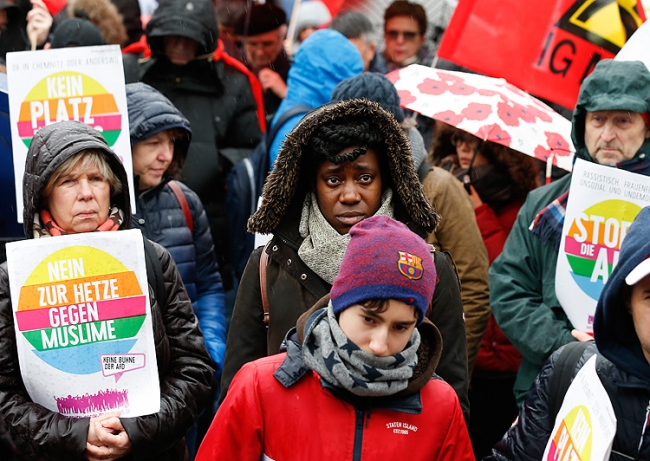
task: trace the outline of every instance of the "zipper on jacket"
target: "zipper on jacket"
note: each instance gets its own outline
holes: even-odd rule
[[[645,433],[649,423],[650,423],[650,401],[646,408],[645,423],[642,431],[637,449],[637,454],[640,453],[642,446]]]
[[[361,410],[355,409],[355,431],[354,440],[353,457],[353,461],[361,461],[362,450],[362,446],[364,426],[365,412]]]

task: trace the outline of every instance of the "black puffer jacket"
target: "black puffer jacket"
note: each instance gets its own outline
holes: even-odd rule
[[[262,248],[256,249],[252,254],[242,276],[229,331],[222,383],[222,400],[234,375],[244,363],[278,352],[281,343],[287,331],[295,325],[298,318],[331,290],[331,286],[307,266],[298,255],[298,249],[303,240],[299,232],[299,226],[303,201],[311,186],[311,179],[316,172],[301,171],[301,159],[308,139],[321,124],[344,116],[361,117],[377,125],[385,136],[387,162],[393,189],[393,203],[395,218],[405,223],[415,232],[424,237],[435,228],[439,218],[426,197],[413,166],[408,140],[395,120],[377,104],[359,100],[352,100],[324,106],[306,115],[287,138],[264,187],[262,205],[249,221],[249,231],[275,235],[267,250],[269,256],[266,277],[270,316],[270,324],[267,332],[263,319],[259,270]],[[437,372],[456,390],[467,421],[469,416],[466,334],[458,281],[455,271],[443,254],[436,252],[435,259],[439,280],[434,294],[432,313],[429,318],[438,328],[442,336],[444,345]]]
[[[596,365],[596,370],[610,398],[617,421],[617,431],[609,461],[650,460],[650,432],[647,428],[648,420],[648,407],[650,400],[650,383],[625,372],[601,355],[598,355]],[[536,379],[524,402],[516,425],[511,428],[484,461],[528,461],[541,460],[555,422],[555,416],[549,414],[549,388],[557,361],[564,347],[552,355]],[[598,352],[595,344],[591,344],[585,351],[573,371],[574,377],[587,360]]]
[[[161,264],[167,293],[166,310],[161,312],[154,290],[149,286],[156,352],[161,391],[160,411],[155,414],[133,418],[120,418],[132,444],[132,453],[123,460],[186,460],[186,450],[183,438],[209,400],[213,368],[187,294],[176,266],[169,253],[161,246],[153,244]],[[25,459],[52,460],[83,460],[89,425],[89,418],[73,419],[50,411],[32,402],[22,381],[17,353],[13,314],[9,290],[9,280],[6,263],[0,266],[0,413],[12,438]],[[131,220],[126,172],[117,156],[110,150],[100,134],[81,123],[69,121],[43,128],[34,136],[28,155],[24,179],[24,223],[26,234],[31,239],[34,214],[40,209],[38,198],[52,173],[71,156],[86,149],[95,149],[104,152],[111,168],[123,186],[123,191],[112,198],[112,203],[124,211],[125,217],[121,229],[131,228]]]
[[[212,1],[208,0],[161,0],[145,32],[151,49],[152,57],[143,59],[137,54],[126,54],[124,58],[125,78],[127,83],[139,81],[149,84],[164,94],[183,114],[191,123],[193,135],[181,178],[200,198],[206,210],[216,248],[219,253],[219,263],[225,282],[229,271],[227,251],[228,240],[225,205],[225,178],[231,166],[249,155],[261,137],[260,123],[257,115],[257,106],[248,77],[235,67],[225,63],[223,59],[216,59],[214,53],[217,48],[218,32]],[[201,45],[196,58],[185,66],[174,66],[164,55],[164,37],[171,35],[185,36],[195,40]]]

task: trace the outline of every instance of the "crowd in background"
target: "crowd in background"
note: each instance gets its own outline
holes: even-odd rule
[[[174,309],[162,313],[154,333],[165,345],[159,369],[165,403],[158,418],[112,418],[69,423],[31,403],[19,376],[7,272],[0,269],[0,459],[260,459],[261,455],[335,459],[350,450],[376,460],[401,446],[369,427],[361,447],[344,426],[336,449],[323,447],[338,443],[334,426],[350,418],[320,396],[320,386],[371,422],[373,410],[385,426],[396,412],[421,430],[416,442],[400,444],[416,459],[540,459],[554,419],[545,400],[558,349],[572,342],[593,342],[593,337],[572,327],[555,296],[555,270],[561,220],[553,210],[566,208],[571,175],[554,169],[553,182],[543,187],[545,165],[533,157],[400,107],[400,95],[385,74],[412,64],[436,66],[435,51],[453,9],[446,1],[348,1],[334,14],[319,0],[301,1],[294,12],[290,1],[203,0],[0,0],[0,70],[8,52],[112,44],[122,47],[137,213],[130,212],[124,172],[100,137],[70,121],[68,128],[80,139],[92,138],[100,160],[79,163],[88,151],[70,151],[57,136],[57,124],[38,132],[46,153],[27,167],[39,181],[26,187],[37,205],[25,211],[24,236],[7,230],[1,241],[103,230],[101,222],[89,229],[63,225],[51,197],[58,184],[45,164],[65,165],[64,176],[101,168],[110,170],[110,230],[137,228],[156,245]],[[650,72],[641,64],[603,61],[585,81],[576,108],[562,108],[573,117],[572,139],[579,159],[650,175]],[[602,318],[596,328],[610,342],[587,348],[580,366],[599,351],[607,368],[637,394],[614,407],[629,416],[624,425],[630,434],[642,426],[636,449],[629,440],[614,442],[615,451],[641,459],[650,449],[642,416],[630,407],[649,395],[647,343],[635,314],[611,327]],[[396,250],[407,241],[419,259],[431,286],[404,291],[398,275],[386,275],[381,292],[357,297],[357,292],[376,283],[386,247]],[[403,305],[414,308],[415,317],[393,321],[409,335],[387,354],[364,344],[358,333],[368,326],[346,323],[358,305],[363,319],[376,328]],[[621,303],[633,312],[636,289],[647,274],[628,280],[640,262],[633,257],[612,276],[618,281],[600,314],[611,317]],[[646,246],[636,224],[627,252]],[[363,263],[375,268],[375,276],[354,270]],[[253,244],[253,234],[270,236],[262,246]],[[185,341],[193,346],[181,354],[174,346]],[[319,427],[313,415],[323,415],[329,426]],[[346,338],[361,350],[346,353]],[[360,245],[378,256],[366,261]],[[634,330],[635,343],[620,338]],[[310,369],[321,381],[303,378]],[[538,458],[524,456],[532,445]],[[617,349],[619,339],[633,352]],[[283,351],[287,358],[264,359]],[[401,358],[386,366],[386,356]]]

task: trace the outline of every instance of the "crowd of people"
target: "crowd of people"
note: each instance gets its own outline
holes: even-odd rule
[[[394,0],[384,12],[383,43],[376,41],[376,27],[363,13],[344,7],[334,16],[320,0],[303,1],[293,14],[283,2],[187,0],[0,0],[0,71],[9,52],[113,44],[122,48],[134,185],[130,192],[125,168],[99,132],[79,121],[62,121],[39,129],[30,143],[23,181],[23,239],[41,239],[64,235],[139,229],[143,235],[160,395],[160,411],[135,418],[112,411],[90,418],[71,417],[36,404],[23,380],[7,262],[0,264],[0,458],[10,460],[198,460],[321,459],[524,460],[541,459],[555,425],[558,373],[576,375],[591,358],[618,420],[609,460],[650,458],[647,403],[650,399],[650,335],[648,329],[650,210],[642,209],[623,241],[620,255],[596,306],[592,333],[573,327],[556,295],[556,267],[572,177],[570,172],[543,186],[542,162],[496,142],[401,108],[399,92],[385,74],[412,64],[433,65],[434,51],[427,46],[428,19],[421,2]],[[571,123],[576,158],[650,177],[650,72],[642,62],[602,60],[583,81]],[[252,210],[233,209],[232,175],[253,158],[259,166],[249,180],[265,184]],[[255,248],[240,245],[245,230],[265,242]],[[585,343],[567,368],[564,357]],[[160,271],[162,281],[153,280],[148,268]],[[4,243],[22,236],[0,235]],[[247,222],[232,225],[235,213]],[[131,194],[135,194],[136,212],[131,211]]]

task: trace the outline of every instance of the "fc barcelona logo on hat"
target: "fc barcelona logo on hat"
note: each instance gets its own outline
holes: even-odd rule
[[[400,257],[398,261],[398,268],[401,273],[405,276],[412,280],[417,280],[423,277],[424,270],[422,264],[422,259],[419,257],[406,252],[398,251]]]

